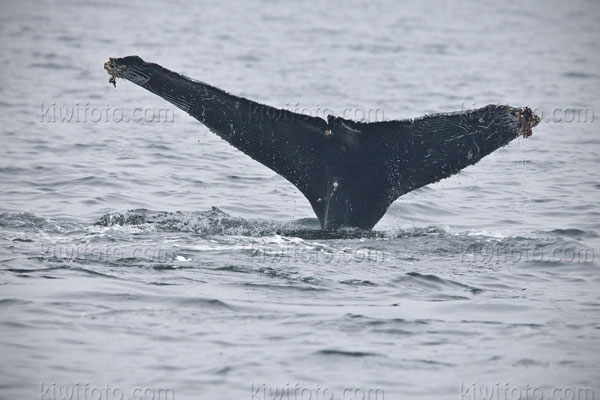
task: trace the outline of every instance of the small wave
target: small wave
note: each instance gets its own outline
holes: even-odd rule
[[[376,286],[378,285],[368,280],[353,279],[349,279],[339,282],[342,284],[354,286]]]
[[[57,220],[50,218],[44,218],[27,211],[20,211],[22,212],[10,213],[0,213],[0,227],[7,229],[13,229],[23,231],[30,231],[39,232],[37,231],[49,232],[66,233],[75,231],[80,228],[77,224],[62,220]],[[27,241],[27,239],[20,238],[23,240]]]
[[[57,266],[46,268],[34,268],[30,269],[16,268],[9,268],[5,270],[19,274],[24,274],[28,275],[32,273],[55,271],[68,271],[79,272],[87,275],[108,278],[117,279],[121,279],[117,277],[109,274],[101,273],[87,268],[67,266]],[[57,277],[49,276],[45,276],[51,279]]]
[[[32,239],[24,238],[20,238],[19,237],[11,239],[11,241],[16,242],[32,243],[33,241]]]
[[[547,233],[554,236],[564,236],[572,238],[595,238],[600,237],[600,235],[594,231],[577,229],[578,228],[567,228],[565,229],[555,229],[548,232]],[[543,234],[544,232],[540,232]]]
[[[97,313],[96,315],[111,313],[127,313],[131,311],[122,306],[129,301],[138,304],[158,304],[165,307],[175,307],[173,308],[188,307],[194,309],[198,309],[218,311],[234,311],[236,307],[222,300],[208,297],[193,297],[162,295],[123,292],[113,291],[109,292],[105,291],[89,290],[91,291],[77,291],[69,292],[66,296],[68,300],[75,299],[88,299],[93,298],[98,300],[102,303],[104,307],[110,307],[108,303],[111,302],[117,304],[118,309],[114,309]]]
[[[270,290],[287,290],[305,292],[322,291],[326,291],[327,289],[320,287],[310,285],[284,284],[268,284],[258,283],[244,282],[242,286],[254,288],[258,288]]]
[[[32,302],[28,301],[14,298],[3,298],[5,299],[0,299],[0,307],[4,306],[8,306],[21,305],[29,304]]]
[[[427,359],[416,359],[411,361],[422,364],[432,365],[439,366],[443,366],[450,367],[455,366],[455,364],[439,361]]]
[[[37,216],[32,213],[28,212],[19,212],[17,213],[4,213],[0,214],[0,227],[9,228],[41,228],[48,224],[48,220]]]
[[[260,222],[249,221],[242,218],[232,217],[225,212],[213,206],[210,210],[202,212],[191,212],[187,213],[181,212],[157,212],[144,209],[131,210],[123,213],[117,212],[103,215],[94,225],[107,226],[136,226],[145,227],[149,229],[170,232],[187,232],[210,235],[233,235],[258,236],[275,233],[277,229],[271,224]]]
[[[352,357],[356,358],[367,357],[385,357],[382,355],[377,353],[371,352],[355,351],[351,351],[332,349],[325,349],[315,352],[319,355],[332,356]]]
[[[217,299],[205,298],[192,297],[190,298],[181,298],[177,300],[178,304],[182,305],[195,306],[208,307],[214,309],[219,309],[232,310],[235,308],[223,301]]]
[[[219,267],[214,270],[219,271],[233,272],[240,273],[248,273],[250,272],[248,268],[238,266],[234,265],[227,265],[229,266]]]
[[[297,272],[291,272],[276,268],[268,267],[238,266],[239,265],[230,265],[212,269],[218,271],[249,274],[255,274],[264,277],[283,280],[293,284],[293,283],[314,284],[318,283],[318,279],[311,276],[304,276]],[[318,290],[318,288],[309,287],[308,290]],[[256,286],[257,284],[250,283],[246,285]]]
[[[548,366],[548,363],[546,362],[537,361],[532,359],[527,358],[523,358],[514,363],[513,366],[535,367],[538,366]]]
[[[570,71],[562,74],[565,77],[569,78],[584,79],[589,79],[596,78],[599,76],[591,73],[587,73],[575,71]]]
[[[478,288],[465,284],[448,279],[442,278],[432,274],[421,274],[417,272],[408,272],[405,277],[401,278],[400,281],[405,283],[418,285],[425,288],[432,289],[452,288],[471,291],[471,293],[476,294],[483,292],[483,289]]]

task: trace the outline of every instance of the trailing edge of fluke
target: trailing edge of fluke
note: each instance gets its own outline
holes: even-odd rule
[[[342,227],[355,227],[370,229],[381,219],[390,205],[400,196],[415,189],[453,175],[521,135],[527,137],[541,120],[529,108],[492,105],[469,111],[430,115],[415,119],[367,123],[330,116],[326,120],[275,108],[233,95],[202,82],[196,81],[153,63],[148,63],[135,55],[122,58],[110,58],[104,66],[110,76],[109,82],[116,86],[116,78],[126,79],[165,99],[198,120],[223,139],[252,158],[281,175],[297,187],[309,201],[323,229],[332,230]]]

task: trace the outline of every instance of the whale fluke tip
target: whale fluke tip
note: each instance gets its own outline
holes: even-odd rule
[[[515,113],[519,120],[519,126],[523,137],[528,137],[532,135],[532,128],[538,125],[541,121],[540,117],[533,112],[530,107],[522,107],[514,109]]]
[[[145,63],[139,56],[134,55],[121,58],[109,57],[108,61],[104,63],[104,68],[111,77],[109,79],[109,83],[112,83],[116,88],[116,77],[123,78],[122,73],[130,66]]]

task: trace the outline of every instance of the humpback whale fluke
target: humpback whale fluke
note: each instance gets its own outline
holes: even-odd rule
[[[249,156],[281,175],[297,187],[309,201],[323,229],[335,229],[339,227],[357,227],[369,230],[381,219],[392,202],[405,193],[455,174],[521,135],[528,137],[541,119],[529,108],[492,105],[469,111],[425,116],[417,119],[366,123],[330,116],[326,120],[271,107],[231,94],[202,82],[196,81],[153,63],[147,63],[135,55],[122,58],[110,58],[104,67],[112,77],[108,81],[116,85],[115,77],[126,79],[162,97],[198,120],[219,136]]]

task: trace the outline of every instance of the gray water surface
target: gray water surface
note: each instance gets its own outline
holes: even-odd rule
[[[59,1],[53,2],[7,1],[0,5],[3,83],[0,87],[0,399],[58,399],[47,387],[118,387],[132,400],[134,388],[172,388],[176,399],[263,399],[270,389],[300,388],[316,399],[316,388],[329,389],[335,399],[359,399],[358,389],[389,399],[480,399],[481,389],[536,387],[546,398],[583,387],[600,397],[600,278],[598,260],[600,249],[600,124],[588,110],[600,110],[600,6],[599,2],[437,1],[401,3],[390,1],[274,2],[203,1],[194,3],[127,0],[116,2]],[[341,116],[345,110],[383,110],[385,119],[398,119],[493,104],[528,105],[544,115],[532,138],[520,138],[454,177],[405,195],[395,202],[373,232],[320,233],[308,201],[288,182],[227,144],[185,113],[129,82],[119,81],[115,90],[102,66],[109,56],[133,55],[260,102],[320,116],[324,107]],[[105,106],[131,114],[134,108],[171,111],[171,120],[155,122],[92,121]],[[88,120],[62,120],[60,112],[88,108]],[[585,110],[577,119],[566,108]]]

